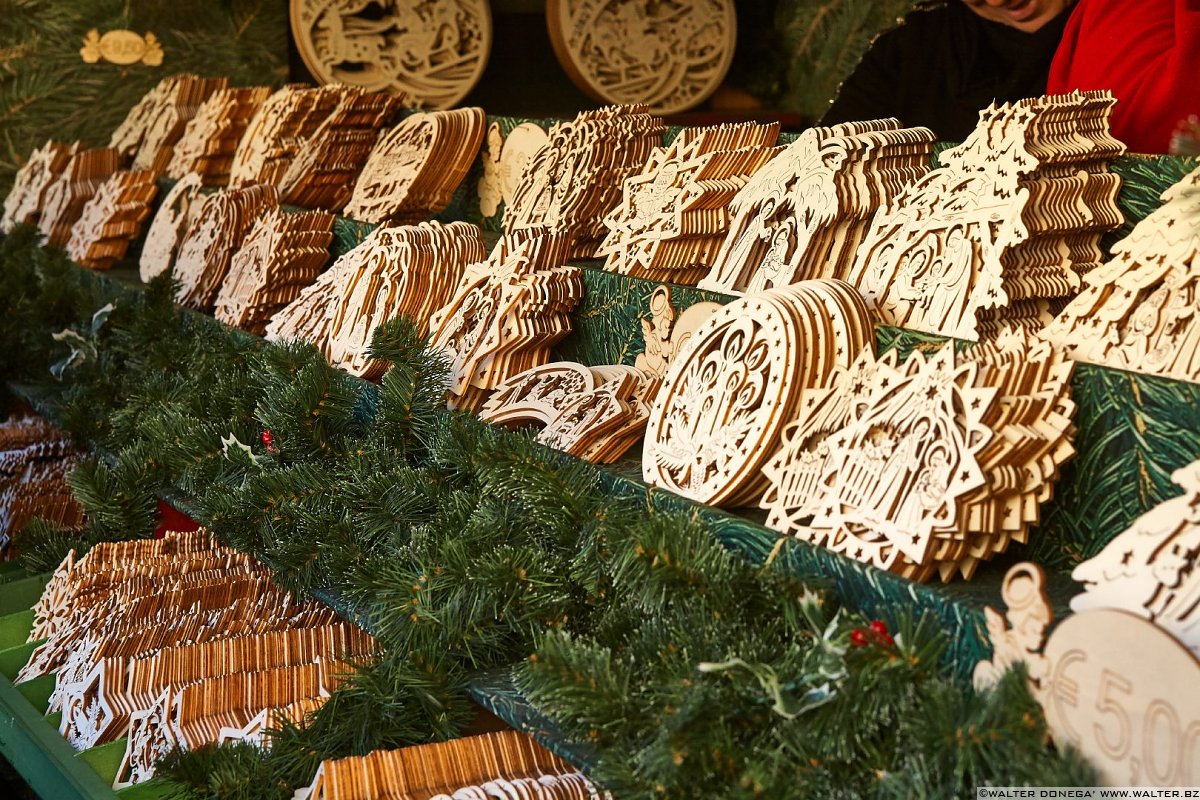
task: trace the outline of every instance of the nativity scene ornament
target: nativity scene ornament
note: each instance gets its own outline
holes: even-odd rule
[[[453,107],[467,95],[482,75],[491,48],[492,24],[487,0],[429,0],[417,4],[392,0],[291,0],[290,15],[293,36],[305,65],[321,83],[344,83],[369,91],[385,91],[412,96],[421,106],[442,109]]]

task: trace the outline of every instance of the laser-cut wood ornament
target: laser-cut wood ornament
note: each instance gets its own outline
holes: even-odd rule
[[[1200,325],[1197,321],[1200,299],[1195,282],[1200,274],[1200,169],[1195,170],[1162,194],[1163,205],[1144,218],[1126,238],[1113,245],[1111,260],[1083,278],[1083,290],[1042,333],[1043,338],[1066,351],[1080,361],[1193,382],[1200,382]]]
[[[301,291],[313,283],[330,259],[329,247],[333,240],[334,215],[321,212],[284,213],[278,206],[265,210],[252,225],[241,246],[232,256],[229,271],[216,297],[214,316],[227,324],[261,335],[273,315],[295,300]]]
[[[46,243],[53,246],[65,247],[70,238],[73,226],[80,217],[87,203],[105,181],[119,169],[119,157],[117,151],[110,147],[76,151],[59,178],[47,187],[38,221],[38,229],[46,239]]]
[[[1080,277],[1100,263],[1099,237],[1124,221],[1115,203],[1121,180],[1107,165],[1125,149],[1108,131],[1108,116],[1115,101],[1108,92],[1077,92],[1067,95],[1035,98],[983,109],[978,126],[963,144],[939,154],[942,165],[903,191],[888,208],[879,210],[858,252],[849,278],[874,304],[884,323],[969,340],[979,340],[982,326],[989,331],[1004,324],[1011,308],[1026,323],[1034,318],[1021,305],[1036,300],[1070,297],[1079,289]]]
[[[570,331],[570,312],[583,294],[579,268],[557,266],[565,262],[570,242],[566,236],[542,234],[521,239],[520,234],[501,241],[486,260],[467,267],[449,302],[430,317],[430,345],[445,352],[450,362],[451,379],[447,397],[449,407],[478,411],[492,390],[513,375],[549,361],[550,348]]]
[[[372,223],[414,223],[428,218],[444,210],[475,159],[482,139],[485,116],[482,109],[474,107],[447,111],[412,114],[393,129],[381,135],[358,177],[344,213],[349,218]]]
[[[947,345],[927,357],[918,352],[901,366],[894,351],[878,360],[866,349],[850,369],[838,373],[828,389],[811,393],[805,408],[784,433],[783,446],[764,468],[771,484],[760,505],[769,510],[768,526],[921,582],[936,574],[945,582],[958,573],[970,579],[979,563],[1005,551],[1011,541],[1027,542],[1030,526],[1038,522],[1040,505],[1049,499],[1061,465],[1073,455],[1069,384],[1073,364],[1043,343],[1032,343],[1027,333],[1017,330],[1004,333],[996,342],[957,354]]]
[[[228,86],[228,78],[202,78],[192,74],[183,73],[165,77],[133,107],[112,135],[110,146],[118,149],[123,158],[129,159],[134,170],[149,170],[162,174],[171,159],[173,146],[183,134],[185,127],[205,100],[215,92]]]
[[[621,202],[603,220],[608,232],[597,254],[606,258],[605,269],[648,279],[692,285],[709,271],[730,222],[726,207],[741,187],[779,152],[773,147],[778,135],[778,125],[744,124],[682,130],[669,147],[655,149],[639,173],[625,180]]]
[[[68,255],[80,265],[93,269],[108,270],[117,261],[124,258],[130,243],[140,235],[143,224],[150,214],[150,204],[157,193],[156,174],[148,170],[123,170],[115,173],[103,183],[84,207],[66,246]]]
[[[454,107],[468,94],[482,75],[491,46],[492,26],[489,5],[483,0],[439,0],[410,4],[387,0],[373,5],[365,2],[332,3],[321,0],[290,0],[290,15],[293,37],[305,65],[322,84],[345,84],[371,91],[384,91],[408,98],[413,105],[442,109]]]
[[[652,4],[631,0],[550,0],[546,7],[546,17],[552,43],[560,64],[580,89],[602,103],[644,103],[660,114],[676,113],[699,105],[717,89],[731,64],[736,42],[736,13],[732,0],[693,0],[669,4]]]
[[[297,800],[370,800],[377,797],[399,798],[482,797],[518,797],[530,800],[611,800],[609,793],[600,790],[568,763],[541,747],[528,734],[508,730],[395,750],[376,750],[364,756],[322,761],[310,786],[297,793]]]
[[[495,217],[504,203],[505,208],[511,201],[529,162],[540,148],[549,141],[545,129],[534,123],[521,123],[503,137],[499,122],[493,122],[488,128],[482,155],[482,174],[477,185],[477,191],[482,217]]]
[[[0,219],[0,232],[10,233],[17,224],[37,223],[49,187],[63,174],[79,146],[77,142],[70,145],[49,140],[41,147],[34,150],[15,175],[13,185],[4,202],[3,215]]]
[[[1058,748],[1073,747],[1099,771],[1104,786],[1191,787],[1200,769],[1200,699],[1190,689],[1200,677],[1200,660],[1168,632],[1139,615],[1107,608],[1088,608],[1068,617],[1045,639],[1054,615],[1041,587],[1045,581],[1040,567],[1026,563],[1013,566],[1005,580],[1004,598],[1010,605],[1007,621],[991,608],[985,610],[996,655],[976,667],[975,682],[980,689],[992,685],[1013,662],[1024,661],[1028,667],[1030,692],[1043,707],[1049,730]]]
[[[391,121],[400,105],[398,98],[382,93],[364,93],[349,90],[343,96],[337,107],[301,146],[277,182],[284,202],[301,207],[340,211],[351,197],[354,184],[376,143],[380,129]]]
[[[189,173],[174,184],[161,201],[145,236],[139,262],[139,276],[143,282],[148,282],[171,267],[178,244],[191,223],[192,217],[199,209],[201,202],[202,177],[195,173]]]
[[[720,303],[708,302],[693,303],[681,312],[676,312],[672,304],[672,294],[669,286],[659,286],[652,294],[649,301],[651,316],[641,320],[644,344],[644,351],[636,357],[634,365],[638,370],[655,379],[663,378],[672,362],[704,321],[720,308]]]
[[[198,174],[204,186],[223,186],[227,184],[233,159],[240,141],[255,113],[271,94],[270,86],[240,88],[224,88],[213,93],[197,110],[185,127],[182,136],[172,149],[172,156],[165,170],[166,177],[179,181],[189,174]]]
[[[570,241],[570,255],[574,257],[592,257],[606,232],[603,219],[619,202],[623,181],[642,167],[654,147],[660,144],[664,129],[661,119],[647,113],[644,106],[614,106],[579,113],[573,121],[555,124],[548,133],[548,142],[530,160],[504,213],[505,235],[529,235],[546,232],[567,236]]]
[[[177,251],[173,275],[180,283],[177,295],[178,302],[203,311],[212,306],[229,270],[234,252],[240,247],[246,233],[257,217],[266,210],[279,205],[278,193],[274,186],[257,185],[241,189],[228,189],[204,197],[181,240]]]
[[[867,308],[858,294],[838,281],[810,281],[744,298],[723,307],[702,323],[668,369],[651,412],[643,453],[643,479],[700,502],[730,506],[756,504],[767,486],[760,467],[776,448],[784,424],[795,417],[807,392],[826,385],[836,366],[847,367],[873,336]]]
[[[726,293],[753,292],[814,278],[846,278],[858,247],[877,208],[887,207],[905,186],[927,173],[934,134],[926,128],[902,128],[896,119],[880,119],[806,130],[769,164],[754,174],[728,205],[733,220],[708,273],[699,288]]]

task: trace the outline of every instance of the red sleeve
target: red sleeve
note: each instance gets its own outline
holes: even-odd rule
[[[1112,130],[1133,152],[1166,153],[1171,134],[1180,120],[1192,114],[1200,114],[1200,0],[1080,0],[1067,25],[1048,78],[1048,93],[1064,93],[1079,89],[1109,89],[1118,100],[1112,114]]]

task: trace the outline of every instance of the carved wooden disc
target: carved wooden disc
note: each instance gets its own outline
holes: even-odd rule
[[[309,69],[321,83],[342,83],[373,91],[409,94],[425,107],[452,108],[473,89],[485,67],[491,47],[492,23],[487,0],[427,0],[418,4],[394,0],[335,2],[331,0],[290,0],[291,27],[298,51]]]
[[[1056,628],[1044,652],[1050,671],[1044,680],[1042,701],[1052,736],[1060,747],[1070,743],[1100,770],[1107,784],[1118,786],[1195,786],[1200,780],[1200,695],[1190,689],[1200,677],[1200,665],[1195,656],[1159,627],[1120,610],[1093,610],[1071,616]]]
[[[653,4],[644,0],[548,0],[545,11],[551,39],[558,59],[571,79],[585,92],[599,101],[618,104],[645,103],[658,113],[676,113],[699,105],[719,86],[730,66],[736,42],[736,17],[733,0],[678,0]]]

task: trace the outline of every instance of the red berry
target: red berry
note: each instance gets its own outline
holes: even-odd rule
[[[871,631],[878,636],[883,637],[888,637],[890,634],[888,627],[884,621],[877,619],[872,621],[869,625]]]
[[[854,628],[850,635],[850,641],[852,645],[858,647],[865,646],[868,640],[867,639],[866,632],[861,628]]]
[[[261,435],[261,440],[264,445],[269,446],[273,443],[273,436],[272,432],[268,429],[264,429]]]
[[[894,646],[895,643],[893,637],[889,634],[881,634],[879,637],[879,643],[881,646],[890,647]]]

